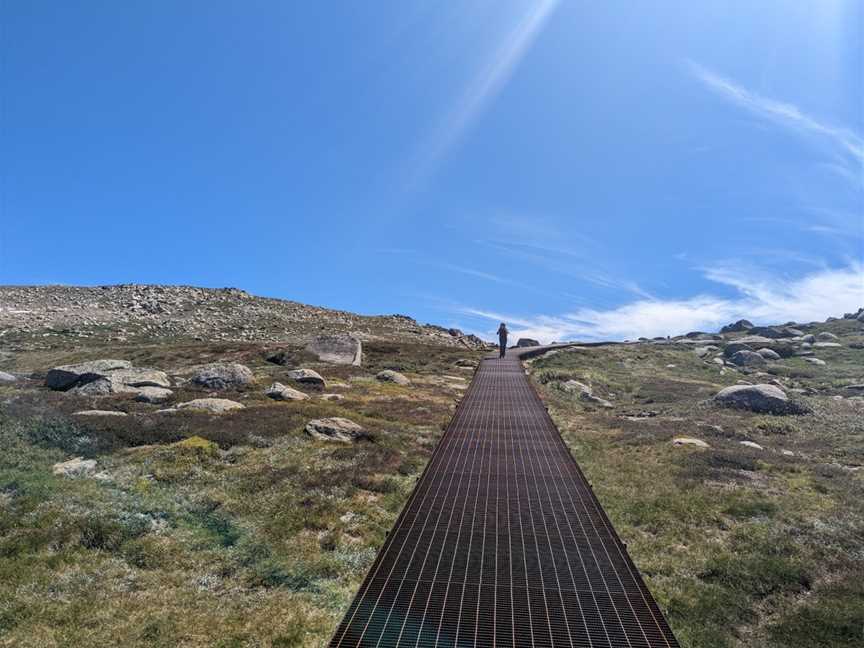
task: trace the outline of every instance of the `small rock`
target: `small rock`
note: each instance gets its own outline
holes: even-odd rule
[[[775,361],[781,360],[781,356],[777,353],[771,349],[767,348],[762,348],[757,351],[758,354],[766,360]]]
[[[694,354],[701,358],[705,357],[711,353],[719,350],[717,346],[709,345],[708,346],[698,347],[693,350]]]
[[[676,446],[683,446],[685,445],[708,449],[710,445],[704,441],[699,439],[688,437],[677,437],[672,440],[672,444]]]
[[[306,433],[316,439],[326,441],[334,441],[348,443],[355,441],[366,436],[364,428],[351,420],[339,417],[334,417],[330,418],[317,419],[309,421],[305,428]]]
[[[786,456],[794,456],[794,452],[784,449],[785,450],[781,450],[781,454],[785,455]]]
[[[214,414],[220,414],[235,410],[244,409],[244,405],[232,400],[217,398],[202,398],[182,403],[176,404],[176,409],[186,409],[210,412]]]
[[[826,362],[823,360],[818,358],[812,357],[804,357],[805,361],[818,366],[825,366]]]
[[[383,382],[390,382],[402,385],[409,385],[410,381],[407,377],[400,373],[392,370],[384,370],[376,374],[376,379]]]
[[[580,400],[593,404],[606,409],[609,409],[614,407],[612,403],[602,398],[592,394],[583,392],[580,395]]]
[[[754,442],[750,441],[740,441],[740,444],[747,447],[759,450],[764,450],[764,448],[760,445]]]
[[[838,339],[836,335],[826,331],[818,333],[816,337],[818,341],[834,341]]]
[[[8,383],[15,382],[18,380],[16,376],[6,372],[0,371],[0,383]]]
[[[812,347],[817,348],[839,348],[843,346],[842,344],[835,342],[817,342],[812,345]]]
[[[326,385],[324,378],[319,374],[313,370],[309,369],[296,369],[288,372],[287,377],[293,381],[312,385],[317,387],[324,388]]]
[[[591,388],[583,383],[575,380],[568,380],[561,384],[561,388],[564,392],[577,394],[586,393],[591,394],[592,392]]]
[[[725,357],[732,357],[736,353],[743,351],[753,351],[752,347],[745,343],[737,342],[730,342],[729,344],[725,345],[723,353]]]
[[[749,321],[745,319],[741,319],[731,324],[725,326],[721,328],[720,333],[742,332],[753,328],[753,324]]]
[[[316,336],[307,346],[306,350],[317,356],[319,360],[335,364],[360,366],[362,361],[362,341],[350,334],[329,334]]]
[[[274,400],[286,401],[297,400],[305,400],[309,398],[308,395],[300,391],[284,385],[278,382],[274,382],[266,391],[265,394],[270,398]]]
[[[102,359],[71,365],[66,365],[55,367],[48,371],[45,383],[47,387],[56,390],[67,390],[79,384],[96,380],[104,377],[108,372],[118,369],[128,369],[132,367],[131,363],[123,360]]]
[[[752,351],[742,350],[735,353],[730,359],[732,363],[738,366],[763,366],[767,364],[766,359],[758,353]]]
[[[251,370],[244,365],[236,363],[214,363],[198,367],[189,379],[190,384],[213,390],[220,390],[235,389],[254,383],[254,376]]]
[[[173,391],[166,388],[149,386],[145,386],[137,389],[136,401],[154,404],[160,404],[169,400],[173,395]]]
[[[771,413],[780,415],[787,414],[798,414],[810,412],[807,408],[801,405],[791,402],[783,391],[774,385],[764,384],[757,385],[738,385],[727,387],[714,396],[714,401],[720,404],[741,409],[745,409],[759,413]]]
[[[331,401],[336,402],[344,400],[345,397],[343,395],[335,393],[325,393],[320,396],[320,400]]]
[[[71,478],[91,476],[95,473],[97,462],[91,459],[85,459],[77,457],[67,461],[55,464],[52,467],[53,474],[65,477]]]
[[[808,334],[801,337],[801,342],[803,343],[812,344],[816,342],[816,336],[812,334]]]
[[[100,410],[84,410],[73,413],[74,416],[92,416],[115,417],[125,417],[129,415],[125,412],[120,411]]]

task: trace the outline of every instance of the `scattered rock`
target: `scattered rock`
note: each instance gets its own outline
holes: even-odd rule
[[[752,348],[760,348],[764,346],[781,343],[777,340],[763,336],[753,335],[748,335],[740,338],[731,344],[737,343],[749,345]]]
[[[561,387],[566,393],[577,394],[582,401],[588,403],[607,409],[614,408],[613,404],[609,401],[595,395],[590,387],[576,380],[569,380],[561,384]]]
[[[785,326],[780,327],[776,326],[770,326],[766,327],[753,327],[748,332],[749,334],[773,339],[797,337],[803,335],[803,332],[797,329]]]
[[[326,382],[322,376],[313,370],[309,369],[299,369],[295,370],[289,371],[287,375],[289,379],[300,383],[307,384],[322,388],[326,387]]]
[[[0,371],[0,383],[8,383],[15,382],[18,380],[16,376],[6,372]]]
[[[859,391],[864,392],[864,384],[853,384],[851,385],[847,385],[844,389],[851,391]]]
[[[753,328],[753,324],[749,321],[745,319],[741,319],[731,324],[725,326],[721,328],[720,332],[723,333],[741,332],[746,331]]]
[[[804,357],[805,361],[818,366],[825,366],[826,362],[823,360],[818,358],[812,357]]]
[[[816,342],[816,336],[812,334],[808,334],[801,337],[801,342],[809,344],[812,344]]]
[[[358,440],[367,436],[363,427],[348,419],[337,417],[318,419],[309,421],[305,428],[306,433],[316,439],[326,441],[334,441],[348,443]]]
[[[790,401],[785,393],[779,388],[773,385],[760,384],[758,385],[736,385],[725,388],[714,396],[714,401],[723,405],[748,410],[759,413],[769,413],[781,415],[806,413],[810,410],[802,405]]]
[[[711,345],[702,347],[698,347],[693,350],[694,354],[701,358],[703,358],[710,354],[710,353],[718,351],[720,349],[718,347]]]
[[[45,384],[51,389],[64,391],[76,386],[103,378],[111,371],[119,369],[130,369],[132,366],[130,362],[122,360],[103,359],[71,365],[64,365],[53,368],[47,373]]]
[[[771,349],[767,348],[762,348],[756,352],[766,360],[771,361],[777,361],[781,360],[781,356],[777,353]]]
[[[727,357],[732,357],[736,353],[743,351],[753,351],[753,348],[748,345],[749,344],[738,342],[731,342],[724,347],[723,354]]]
[[[278,382],[274,382],[266,391],[265,394],[270,398],[274,400],[284,401],[301,400],[307,400],[310,396],[300,391],[286,386]]]
[[[760,445],[754,442],[750,441],[740,441],[739,443],[744,446],[754,449],[759,450],[764,450],[764,448]]]
[[[220,414],[235,410],[244,409],[244,405],[232,400],[217,398],[202,398],[177,404],[176,409],[186,409],[209,412],[215,414]]]
[[[400,373],[392,370],[384,370],[376,374],[376,379],[383,382],[390,382],[402,385],[409,385],[410,381],[407,377]]]
[[[135,399],[136,401],[154,404],[160,404],[165,402],[173,396],[173,391],[166,388],[149,386],[139,387]]]
[[[615,406],[609,401],[595,395],[582,393],[580,396],[580,400],[587,402],[592,404],[606,409],[610,409]]]
[[[561,389],[566,392],[575,394],[586,393],[591,393],[592,391],[590,387],[578,381],[574,380],[568,380],[561,384]]]
[[[767,363],[766,359],[758,353],[746,350],[742,350],[735,353],[730,359],[732,363],[738,366],[765,366]]]
[[[836,335],[826,331],[824,331],[817,334],[816,339],[824,342],[829,341],[833,341],[840,339]]]
[[[93,395],[106,395],[124,393],[137,393],[141,387],[155,387],[166,388],[170,386],[170,381],[166,373],[157,370],[142,368],[129,368],[109,371],[97,379],[87,382],[80,381],[70,390],[80,394]]]
[[[817,342],[812,345],[812,347],[817,348],[839,348],[843,346],[842,344],[835,342]]]
[[[540,346],[540,342],[536,340],[528,338],[519,338],[517,342],[516,346],[520,348],[527,347],[533,347]]]
[[[794,456],[794,452],[784,449],[782,451],[781,449],[781,454],[785,455],[786,456]]]
[[[315,337],[307,346],[306,350],[317,356],[319,360],[335,364],[360,366],[362,361],[362,341],[351,334],[329,334]]]
[[[189,379],[190,384],[213,390],[219,390],[236,389],[254,383],[254,376],[251,370],[244,365],[235,363],[214,363],[198,367]]]
[[[129,415],[126,412],[109,410],[84,410],[73,413],[74,416],[114,417],[125,417]]]
[[[57,463],[52,466],[52,470],[53,474],[65,477],[71,478],[91,476],[95,473],[97,464],[96,460],[88,459],[77,457],[64,462]]]
[[[702,440],[690,437],[677,437],[672,439],[672,444],[676,446],[693,446],[706,449],[710,448],[709,444]]]
[[[325,393],[320,396],[320,400],[331,401],[336,402],[344,400],[345,397],[343,395],[335,393]]]

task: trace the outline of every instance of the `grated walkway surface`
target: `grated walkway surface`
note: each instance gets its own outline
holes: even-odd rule
[[[671,648],[679,645],[587,482],[524,373],[519,357],[509,357],[483,360],[465,396],[411,496],[331,641],[330,647],[512,647]]]

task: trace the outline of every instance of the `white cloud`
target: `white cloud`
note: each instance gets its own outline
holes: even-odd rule
[[[712,91],[747,110],[767,120],[804,134],[816,135],[827,139],[837,145],[847,154],[855,158],[858,164],[858,182],[860,183],[860,165],[864,160],[864,139],[853,131],[825,124],[802,112],[797,106],[765,97],[750,91],[738,84],[694,62],[690,62],[690,68],[694,75]]]
[[[762,324],[816,321],[854,310],[864,305],[864,264],[856,261],[844,268],[820,270],[794,280],[737,270],[730,265],[707,269],[706,276],[711,280],[735,288],[739,295],[731,298],[703,295],[681,300],[639,300],[611,309],[603,310],[584,308],[559,316],[514,317],[506,314],[473,308],[461,308],[462,314],[495,322],[506,321],[516,337],[531,337],[545,343],[566,340],[619,340],[682,334],[692,330],[715,331],[727,323],[743,318]]]

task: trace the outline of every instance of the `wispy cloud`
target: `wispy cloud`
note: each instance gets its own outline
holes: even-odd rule
[[[641,287],[637,282],[619,277],[614,273],[604,269],[596,259],[601,256],[598,251],[600,247],[593,242],[589,245],[582,245],[576,249],[570,249],[543,243],[507,242],[495,239],[477,240],[477,242],[492,248],[507,256],[531,263],[551,272],[574,279],[612,290],[625,292],[649,299],[653,299],[652,295]]]
[[[413,174],[409,181],[409,186],[414,189],[422,187],[444,158],[458,143],[487,105],[503,88],[561,0],[538,0],[531,3],[512,29],[494,50],[479,72],[468,85],[454,106],[444,117],[423,144],[413,168]]]
[[[474,277],[498,283],[514,283],[509,280],[494,274],[470,268],[447,263],[438,264],[441,268]]]
[[[853,310],[864,304],[864,264],[857,260],[844,268],[820,270],[794,280],[763,274],[754,274],[751,269],[737,269],[729,264],[705,270],[708,279],[735,288],[739,295],[730,298],[702,295],[680,300],[640,300],[607,310],[583,308],[564,315],[522,317],[476,308],[460,308],[463,315],[493,322],[507,321],[516,336],[536,338],[544,342],[578,339],[583,340],[618,340],[681,334],[693,330],[715,330],[727,323],[744,317],[758,323],[782,323],[788,321],[814,321]]]
[[[861,136],[849,129],[826,124],[803,112],[795,105],[762,96],[745,88],[737,83],[697,63],[690,61],[689,65],[691,72],[709,89],[729,101],[766,120],[793,130],[801,134],[819,136],[831,142],[856,161],[858,167],[857,182],[861,181],[861,165],[864,160],[864,140]]]

